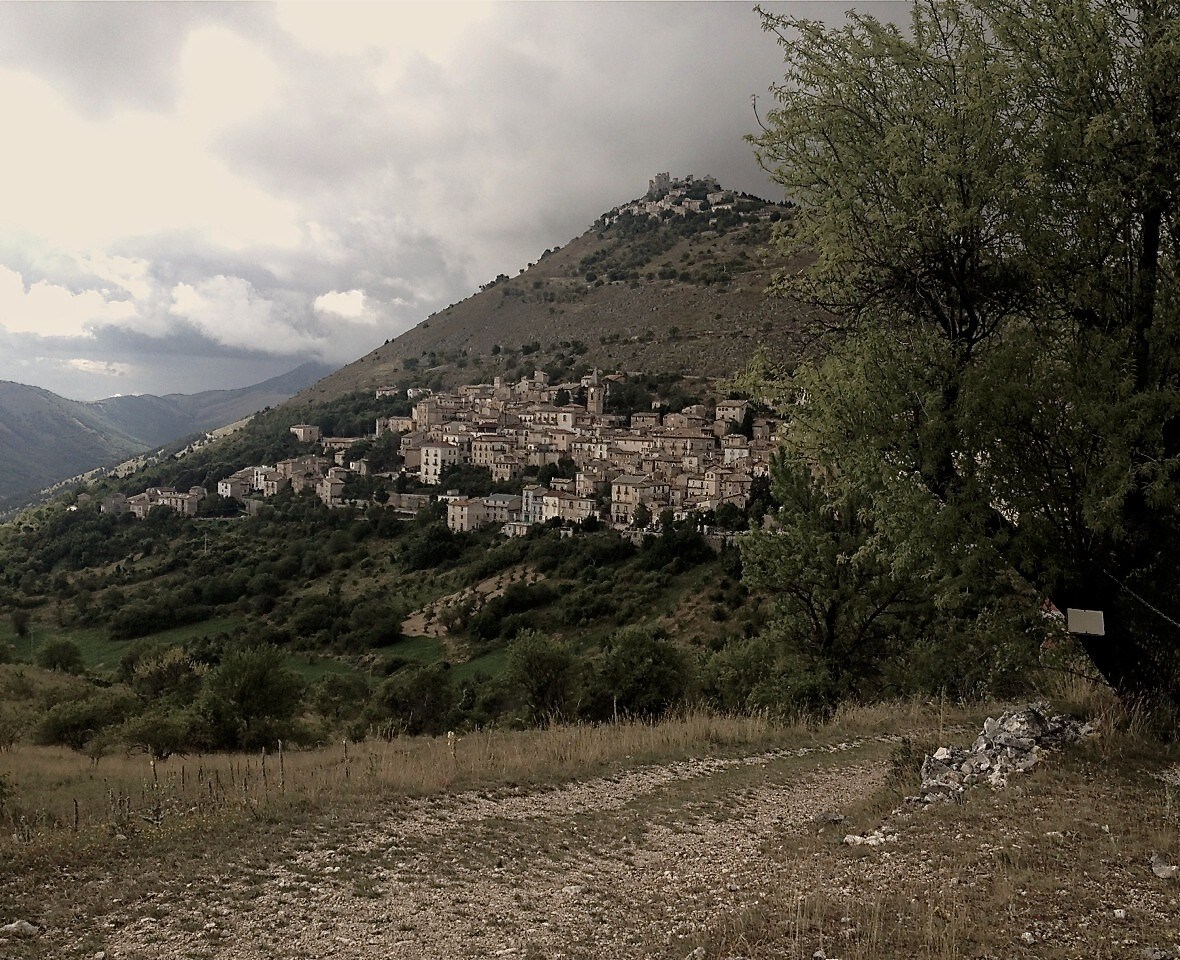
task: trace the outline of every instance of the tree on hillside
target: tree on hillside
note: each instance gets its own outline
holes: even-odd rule
[[[13,633],[20,639],[27,639],[31,632],[29,612],[25,608],[15,607],[10,614],[10,620]]]
[[[508,683],[519,693],[528,712],[530,721],[541,725],[559,718],[566,712],[569,700],[578,679],[578,667],[573,653],[567,645],[535,630],[525,628],[509,644],[505,676]]]
[[[283,654],[272,645],[234,650],[206,677],[196,708],[206,729],[210,747],[232,749],[271,746],[280,739],[291,740],[299,735],[297,719],[303,705],[304,682],[287,665]]]
[[[85,669],[83,654],[77,643],[69,639],[59,638],[46,641],[37,652],[37,664],[45,669],[74,674],[82,674]]]
[[[916,0],[910,32],[852,13],[842,28],[761,14],[785,50],[787,71],[755,142],[759,159],[799,208],[782,241],[788,252],[810,251],[814,267],[777,281],[775,290],[825,308],[842,334],[828,357],[797,372],[787,458],[810,469],[831,500],[855,497],[873,532],[857,552],[876,555],[893,570],[903,565],[932,588],[930,611],[963,601],[969,589],[992,590],[1002,569],[1015,570],[1059,606],[1103,610],[1106,635],[1080,637],[1095,666],[1120,693],[1179,698],[1180,571],[1180,292],[1177,271],[1177,204],[1180,200],[1180,21],[1170,0]]]
[[[656,718],[687,697],[693,682],[693,671],[683,649],[670,640],[662,629],[646,626],[634,626],[618,630],[604,645],[601,656],[588,666],[585,713],[595,719],[626,717]]]

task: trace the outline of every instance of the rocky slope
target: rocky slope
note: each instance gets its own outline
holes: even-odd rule
[[[585,233],[558,250],[547,251],[514,278],[502,276],[459,304],[453,304],[304,392],[304,399],[326,399],[353,390],[388,385],[432,385],[439,387],[530,374],[535,367],[570,373],[591,368],[703,377],[725,377],[742,368],[760,346],[779,359],[795,358],[805,351],[817,332],[816,312],[798,303],[767,297],[766,290],[776,273],[803,268],[805,263],[789,263],[775,250],[774,235],[789,216],[789,209],[748,197],[723,218],[700,214],[663,220],[605,215]]]

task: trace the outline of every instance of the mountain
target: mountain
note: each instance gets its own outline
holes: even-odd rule
[[[785,259],[774,244],[776,231],[790,225],[792,207],[725,190],[710,182],[669,180],[656,192],[613,208],[566,246],[546,251],[512,278],[502,275],[487,281],[474,295],[435,313],[410,330],[335,372],[305,368],[245,391],[218,391],[189,396],[117,397],[88,404],[72,403],[44,392],[10,383],[0,394],[0,506],[13,506],[16,491],[29,491],[193,433],[232,422],[263,407],[284,405],[296,417],[315,417],[315,406],[382,386],[449,388],[501,377],[512,381],[542,368],[556,381],[574,379],[596,367],[604,372],[640,372],[649,378],[722,378],[742,370],[759,349],[775,360],[791,362],[809,350],[822,328],[816,310],[766,293],[776,275],[808,266]]]
[[[658,199],[646,197],[608,211],[588,231],[561,248],[547,251],[513,278],[502,275],[482,286],[479,292],[430,316],[422,323],[304,391],[299,400],[327,400],[352,391],[397,385],[428,385],[436,388],[522,376],[539,367],[561,377],[589,368],[723,378],[741,369],[760,346],[780,360],[792,360],[805,351],[817,328],[815,312],[796,302],[769,297],[766,291],[776,273],[805,268],[806,262],[789,263],[774,247],[774,231],[790,220],[791,207],[719,190],[706,194],[716,201],[700,210],[685,206],[706,191],[672,180],[672,190]]]
[[[309,362],[286,374],[249,387],[184,395],[115,397],[92,402],[69,401],[44,389],[0,380],[0,508],[14,505],[23,497],[52,484],[192,434],[213,429],[246,417],[264,407],[277,405],[324,376],[331,368]]]
[[[157,446],[186,435],[211,429],[231,423],[269,406],[277,405],[332,372],[331,367],[316,363],[307,363],[287,373],[255,385],[234,390],[208,391],[190,395],[174,394],[159,397],[148,395],[114,397],[94,402],[92,406],[116,423],[120,429],[138,438],[148,447]]]

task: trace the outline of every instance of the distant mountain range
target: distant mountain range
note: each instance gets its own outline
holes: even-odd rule
[[[120,396],[92,402],[67,400],[44,389],[0,380],[0,510],[15,506],[45,487],[101,466],[110,465],[193,434],[213,430],[280,403],[332,372],[331,367],[309,362],[281,376],[244,388],[162,396]]]

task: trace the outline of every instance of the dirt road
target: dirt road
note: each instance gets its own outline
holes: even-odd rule
[[[494,795],[472,793],[392,805],[360,821],[338,822],[291,835],[265,854],[227,851],[219,875],[179,880],[164,873],[140,902],[115,905],[108,916],[96,918],[106,958],[224,957],[245,960],[279,957],[388,958],[610,958],[688,956],[700,931],[737,911],[757,905],[785,867],[768,852],[815,836],[817,821],[877,791],[887,774],[880,743],[853,743],[824,748],[790,750],[735,759],[678,762],[544,790]]]

